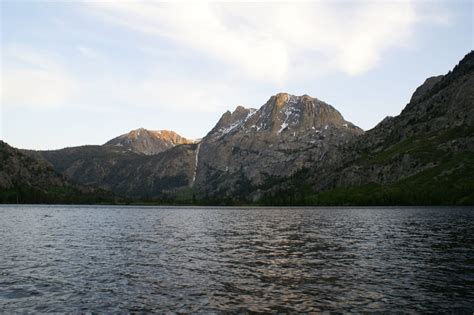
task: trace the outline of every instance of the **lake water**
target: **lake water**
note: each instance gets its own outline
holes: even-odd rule
[[[86,311],[109,312],[134,311],[138,312],[167,311],[189,312],[228,311],[286,312],[321,311],[400,311],[441,312],[452,311],[472,313],[474,309],[474,208],[204,208],[77,206],[0,206],[0,312],[77,312]]]

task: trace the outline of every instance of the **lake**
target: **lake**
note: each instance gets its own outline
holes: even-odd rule
[[[465,207],[317,208],[224,208],[93,206],[13,206],[0,206],[0,312],[183,312],[255,311],[260,312],[349,311],[355,312],[372,311],[458,312],[471,314],[474,309],[474,209]]]

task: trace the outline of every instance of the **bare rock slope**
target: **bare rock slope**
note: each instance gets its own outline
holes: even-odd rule
[[[119,146],[134,152],[149,155],[154,155],[167,150],[177,145],[194,143],[194,141],[185,138],[173,131],[165,130],[152,131],[140,127],[139,129],[133,130],[126,134],[117,137],[104,144],[107,146]]]
[[[258,189],[251,192],[245,191],[250,187],[257,187],[274,178],[290,176],[297,171],[320,161],[337,148],[347,143],[364,132],[359,128],[345,120],[335,108],[317,99],[306,95],[296,96],[285,93],[281,93],[273,96],[258,110],[239,106],[232,112],[226,112],[207,136],[202,139],[200,146],[196,182],[196,189],[208,196],[232,197],[237,195],[250,193],[255,200],[259,197]]]

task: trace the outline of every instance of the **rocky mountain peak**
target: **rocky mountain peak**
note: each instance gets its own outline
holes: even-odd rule
[[[474,69],[474,51],[471,51],[467,54],[466,54],[464,58],[458,63],[453,70],[453,72],[459,71],[460,69],[464,69],[465,71],[466,72]]]
[[[345,120],[339,112],[332,106],[316,98],[311,97],[307,95],[297,96],[286,93],[278,93],[270,98],[267,102],[259,111],[260,116],[256,124],[256,129],[268,130],[278,134],[288,131],[296,132],[301,131],[321,129],[322,128],[343,127],[361,131],[361,130]]]
[[[134,130],[115,138],[104,144],[107,146],[119,146],[134,152],[149,155],[154,155],[180,144],[187,144],[194,143],[194,141],[185,138],[173,131],[167,130],[159,130],[155,131],[142,128]]]
[[[333,128],[341,128],[348,129],[352,132],[359,134],[364,131],[351,123],[344,120],[343,116],[333,106],[307,95],[297,96],[286,93],[279,93],[270,97],[270,98],[260,109],[246,108],[242,106],[238,106],[233,112],[228,111],[224,113],[219,121],[205,138],[218,138],[239,132],[246,134],[254,134],[269,133],[275,135],[280,135],[290,132],[295,135],[302,132],[318,133]]]
[[[270,99],[271,101],[274,97],[274,101],[272,103],[275,107],[280,108],[284,106],[290,99],[292,95],[289,94],[284,92],[281,92],[271,97]]]
[[[452,71],[450,71],[445,75],[441,75],[428,78],[421,86],[419,86],[413,94],[409,104],[404,110],[410,109],[413,105],[426,99],[435,94],[449,85],[460,77],[474,73],[474,51],[471,51],[454,67]]]
[[[233,112],[227,111],[223,114],[218,122],[215,126],[209,133],[206,137],[217,137],[225,135],[237,129],[243,125],[257,110],[253,108],[246,108],[239,105]]]
[[[434,87],[436,83],[440,82],[444,76],[442,75],[438,75],[440,76],[434,76],[426,79],[423,84],[416,89],[412,96],[410,100],[410,102],[415,102],[420,99]]]
[[[218,194],[221,189],[228,192],[245,188],[241,185],[259,185],[271,178],[288,176],[312,163],[320,163],[326,159],[332,159],[333,154],[337,148],[351,141],[364,131],[349,122],[345,121],[341,114],[331,106],[317,99],[307,95],[297,96],[286,93],[279,93],[270,97],[267,102],[257,110],[242,107],[238,107],[232,112],[225,112],[215,127],[202,141],[196,156],[196,175],[194,185],[210,194],[214,192]]]
[[[460,125],[474,125],[474,117],[472,109],[472,104],[474,97],[474,51],[471,51],[450,71],[444,75],[428,78],[421,86],[417,88],[407,106],[402,110],[401,114],[397,119],[398,124],[410,125],[409,129],[402,126],[403,133],[398,132],[402,138],[418,132],[420,128],[433,131]],[[446,99],[451,99],[452,103],[446,104]]]

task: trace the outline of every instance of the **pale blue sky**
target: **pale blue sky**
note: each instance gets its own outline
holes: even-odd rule
[[[466,53],[473,49],[473,1],[330,1],[287,3],[253,2],[178,2],[174,4],[151,1],[9,1],[1,0],[1,139],[16,147],[38,149],[52,149],[85,144],[101,144],[116,136],[140,127],[151,129],[170,129],[190,138],[201,138],[213,127],[224,111],[233,109],[238,105],[259,108],[272,95],[282,91],[298,95],[307,94],[332,104],[350,121],[365,129],[370,129],[387,115],[397,115],[405,106],[416,87],[430,76],[447,73]]]

